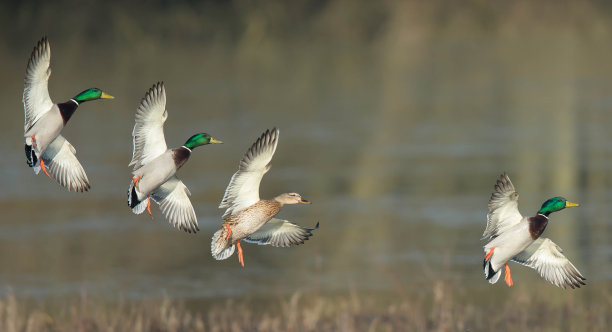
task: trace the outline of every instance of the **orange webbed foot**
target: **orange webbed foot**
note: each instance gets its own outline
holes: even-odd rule
[[[143,177],[142,176],[142,175],[135,177],[132,180],[135,186],[135,188],[138,188],[139,184],[139,180]]]
[[[237,244],[238,252],[238,256],[239,262],[244,268],[244,264],[243,251],[241,247],[240,241],[237,241],[236,246]]]
[[[226,240],[229,239],[232,232],[232,231],[231,227],[227,224],[223,224],[223,225],[228,231],[227,235],[225,237]]]
[[[153,219],[153,218],[150,207],[151,205],[151,201],[150,196],[148,196],[147,209],[148,214],[150,215],[151,219]]]
[[[491,247],[490,251],[486,254],[485,259],[485,261],[488,261],[492,255],[495,248],[496,247]]]
[[[51,177],[46,168],[44,162],[42,158],[40,160],[40,165],[45,174],[50,178],[51,178]]]
[[[507,263],[505,265],[505,277],[504,279],[506,283],[509,287],[513,286],[513,281],[511,275],[510,269]]]

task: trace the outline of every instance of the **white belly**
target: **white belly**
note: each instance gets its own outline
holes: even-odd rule
[[[485,253],[488,253],[491,248],[494,247],[494,252],[491,261],[493,269],[496,271],[515,256],[529,246],[534,241],[529,232],[529,224],[525,217],[521,222],[500,235],[485,245]]]
[[[175,163],[172,157],[172,151],[168,150],[160,156],[133,172],[134,177],[141,176],[136,191],[139,200],[144,199],[152,193],[161,185],[176,173]]]
[[[26,139],[26,143],[29,143],[28,139],[35,135],[36,143],[36,150],[39,154],[43,153],[52,141],[56,139],[61,132],[64,126],[62,118],[59,112],[59,109],[55,104],[52,109],[44,114],[28,131],[23,134]]]

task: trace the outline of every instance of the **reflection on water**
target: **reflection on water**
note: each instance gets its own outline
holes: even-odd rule
[[[17,295],[39,298],[73,296],[84,290],[98,296],[145,298],[165,292],[176,298],[206,299],[242,295],[273,296],[310,288],[329,293],[350,289],[377,294],[393,293],[392,278],[408,287],[419,287],[450,267],[452,279],[477,292],[502,293],[505,285],[489,286],[481,275],[481,235],[485,224],[486,204],[498,174],[507,170],[521,195],[521,212],[532,215],[546,198],[561,194],[582,207],[554,214],[547,232],[593,285],[611,282],[610,259],[611,201],[610,92],[612,85],[610,16],[586,6],[569,26],[563,19],[568,13],[560,9],[556,18],[540,21],[516,8],[506,17],[480,23],[478,13],[462,12],[442,20],[439,8],[391,2],[377,14],[377,23],[356,32],[341,29],[348,22],[332,20],[342,9],[330,4],[308,20],[311,30],[287,39],[265,25],[270,18],[246,10],[243,34],[232,32],[232,38],[202,42],[139,34],[127,28],[121,14],[108,13],[117,27],[92,44],[65,28],[49,33],[52,50],[51,96],[60,102],[89,87],[97,86],[117,97],[114,101],[83,104],[63,133],[74,145],[91,181],[92,190],[84,194],[68,193],[44,176],[34,176],[25,163],[22,147],[22,77],[28,55],[42,33],[29,30],[19,42],[13,37],[0,40],[0,54],[7,65],[0,87],[4,108],[0,145],[0,208],[3,216],[0,226],[0,285],[10,286]],[[315,204],[285,207],[281,216],[303,225],[322,224],[306,245],[285,249],[245,245],[246,268],[240,268],[236,257],[218,263],[209,256],[210,235],[219,227],[222,211],[216,208],[242,154],[265,128],[280,127],[280,141],[272,169],[262,182],[262,198],[289,191],[299,192]],[[132,214],[124,201],[130,177],[131,135],[135,109],[147,89],[158,80],[166,81],[168,117],[165,129],[168,146],[181,145],[192,133],[206,131],[226,144],[199,148],[178,174],[189,188],[202,232],[192,236],[171,228],[156,207],[153,220]],[[529,268],[512,269],[518,288],[535,281],[538,287],[549,287]],[[424,10],[426,19],[406,19],[405,14]],[[186,13],[171,11],[168,21]]]

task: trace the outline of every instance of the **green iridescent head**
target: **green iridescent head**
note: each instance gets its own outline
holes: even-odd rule
[[[222,143],[222,141],[214,139],[209,135],[205,133],[200,133],[192,136],[188,139],[184,145],[186,147],[190,149],[191,150],[199,146],[214,143]]]
[[[89,101],[100,99],[113,99],[114,97],[104,92],[97,88],[90,88],[80,93],[76,96],[73,99],[79,103],[79,104],[84,102]]]
[[[550,199],[543,203],[538,213],[547,216],[551,213],[556,212],[568,207],[572,207],[579,206],[579,204],[573,203],[568,201],[562,197],[555,197]]]

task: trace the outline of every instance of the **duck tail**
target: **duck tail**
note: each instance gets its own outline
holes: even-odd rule
[[[227,238],[226,240],[227,234],[227,228],[223,228],[214,233],[212,238],[211,247],[211,253],[213,257],[217,260],[223,260],[229,258],[233,254],[235,249],[235,245],[231,243]]]
[[[25,149],[26,161],[29,167],[32,167],[35,173],[35,174],[39,174],[40,170],[41,170],[40,163],[40,159],[35,150],[32,146],[32,141],[30,137],[27,137],[26,140]]]
[[[149,199],[142,200],[141,202],[138,198],[138,194],[137,196],[135,185],[133,181],[131,181],[130,184],[128,191],[128,205],[132,210],[132,212],[136,214],[140,214],[144,212],[147,206],[148,200]]]
[[[489,283],[494,284],[498,281],[501,275],[502,269],[499,269],[497,272],[493,269],[491,261],[492,261],[492,257],[489,257],[488,261],[487,259],[483,260],[483,265],[485,277],[489,282]]]

